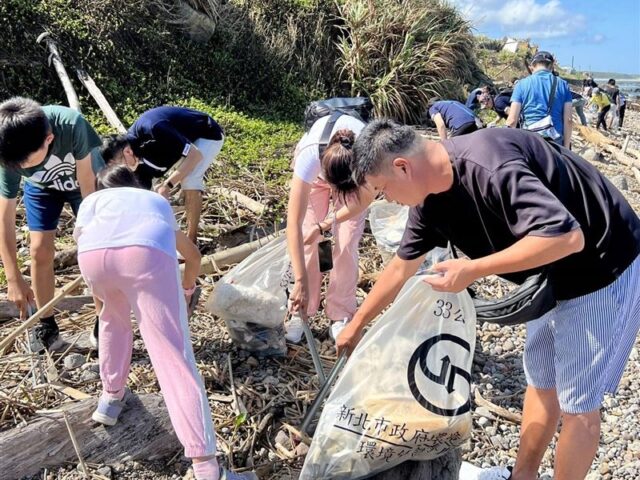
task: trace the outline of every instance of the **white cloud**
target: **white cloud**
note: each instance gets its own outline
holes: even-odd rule
[[[586,25],[586,20],[583,14],[573,14],[563,6],[561,0],[450,0],[454,5],[458,6],[468,19],[476,26],[489,25],[499,26],[506,35],[519,37],[542,38],[553,38],[569,36],[584,29]]]

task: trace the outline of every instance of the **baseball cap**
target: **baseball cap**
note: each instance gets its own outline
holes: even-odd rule
[[[553,63],[554,59],[553,55],[549,52],[545,51],[538,51],[534,56],[532,60],[531,59],[531,64],[540,63],[540,62]]]

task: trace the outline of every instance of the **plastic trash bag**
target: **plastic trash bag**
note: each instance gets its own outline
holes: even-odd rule
[[[260,248],[240,263],[218,281],[206,304],[207,309],[225,321],[231,338],[239,347],[263,355],[284,355],[286,351],[283,324],[287,309],[286,288],[288,284],[286,279],[289,267],[289,258],[286,245],[286,237],[282,235]]]
[[[373,475],[408,460],[427,460],[439,457],[447,451],[458,447],[469,437],[471,430],[470,376],[475,345],[475,312],[471,298],[466,291],[456,294],[434,292],[418,275],[409,280],[390,309],[385,312],[359,343],[326,402],[299,480],[342,479],[358,479]]]
[[[370,205],[369,220],[370,226],[378,247],[385,263],[388,262],[398,249],[401,240],[404,233],[408,217],[409,207],[389,202],[385,200],[381,200],[375,202]]]

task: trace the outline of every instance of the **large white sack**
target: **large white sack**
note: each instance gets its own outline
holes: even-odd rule
[[[289,260],[285,235],[281,235],[253,253],[221,278],[217,283],[206,304],[207,309],[225,321],[231,337],[240,347],[255,351],[261,351],[266,354],[286,351],[282,328],[287,308],[286,288],[288,283]]]
[[[392,305],[366,334],[353,353],[325,405],[300,477],[301,480],[340,479],[358,479],[386,470],[407,460],[426,460],[435,458],[459,446],[469,437],[471,429],[470,398],[470,375],[475,345],[475,311],[469,294],[465,291],[458,294],[438,293],[422,281],[423,275],[409,280]]]

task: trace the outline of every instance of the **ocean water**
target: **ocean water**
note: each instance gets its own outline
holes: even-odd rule
[[[621,91],[629,98],[637,100],[640,99],[640,77],[635,79],[616,79],[616,84]],[[593,78],[599,85],[605,85],[608,79],[602,78]]]

